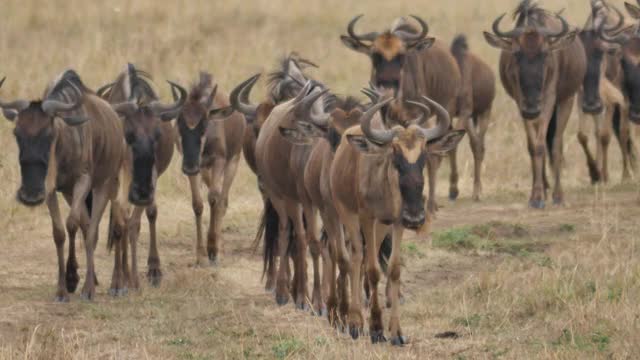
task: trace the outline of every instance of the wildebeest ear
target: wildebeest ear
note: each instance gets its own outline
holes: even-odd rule
[[[465,130],[455,130],[449,132],[443,136],[428,143],[427,146],[427,152],[430,154],[439,155],[443,156],[455,148],[464,136],[466,132]]]
[[[512,51],[512,43],[509,41],[501,38],[494,34],[484,31],[486,32],[483,32],[485,39],[489,45],[493,46],[493,47],[508,51]]]
[[[625,2],[625,7],[630,16],[635,19],[640,19],[640,7],[637,6],[629,3],[627,2]]]
[[[227,118],[232,115],[234,111],[233,107],[229,106],[221,108],[210,110],[208,114],[208,117],[213,120],[223,120]]]
[[[309,137],[304,135],[299,129],[293,128],[279,127],[280,134],[289,142],[295,145],[309,145],[313,140]]]
[[[352,146],[359,151],[366,154],[383,154],[390,151],[390,147],[386,146],[382,146],[374,143],[370,141],[364,135],[346,134],[347,139]]]
[[[89,118],[84,116],[60,116],[65,123],[70,126],[78,126],[82,124],[83,124],[89,120]]]
[[[347,47],[355,51],[356,51],[368,54],[370,49],[370,47],[355,39],[351,37],[343,35],[341,35],[340,38],[343,44]]]
[[[577,30],[574,30],[559,39],[553,41],[550,45],[549,51],[553,51],[558,50],[565,48],[565,47],[570,45],[574,42],[578,32]]]
[[[429,48],[434,44],[435,40],[435,38],[431,37],[427,37],[411,45],[410,48],[411,49],[419,52]]]
[[[13,122],[17,116],[18,115],[18,111],[14,109],[2,109],[3,114],[6,119],[11,122]]]

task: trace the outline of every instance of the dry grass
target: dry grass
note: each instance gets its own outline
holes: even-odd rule
[[[637,299],[640,294],[640,263],[636,254],[639,211],[636,185],[589,187],[584,158],[575,139],[578,118],[574,116],[566,134],[566,164],[564,180],[569,206],[537,212],[525,208],[530,186],[530,169],[522,127],[512,104],[500,88],[489,138],[485,175],[485,202],[477,204],[470,203],[472,165],[467,143],[461,146],[461,200],[442,209],[435,226],[436,240],[433,245],[424,239],[407,239],[405,246],[404,292],[408,295],[401,322],[412,343],[403,349],[371,345],[367,340],[355,341],[332,330],[325,320],[295,311],[290,305],[279,309],[260,284],[261,258],[249,250],[261,205],[252,173],[243,165],[234,184],[225,225],[227,257],[218,269],[192,268],[195,236],[187,181],[174,164],[159,187],[159,239],[165,279],[160,289],[145,288],[123,299],[112,300],[106,293],[111,267],[110,258],[102,246],[97,252],[97,269],[101,282],[96,303],[82,303],[75,294],[69,305],[52,304],[56,260],[46,210],[21,208],[13,200],[19,177],[16,148],[9,123],[0,121],[0,178],[5,179],[0,195],[0,226],[3,230],[0,267],[0,359],[145,358],[207,359],[230,358],[579,358],[632,358],[640,352]],[[380,29],[402,14],[419,14],[429,21],[433,33],[446,42],[458,31],[468,34],[472,50],[495,66],[498,53],[483,42],[481,33],[500,12],[510,10],[516,1],[354,1],[294,2],[281,0],[231,1],[113,1],[91,4],[77,0],[56,1],[4,0],[0,38],[0,72],[9,78],[1,92],[3,98],[39,96],[47,82],[66,67],[73,67],[94,87],[111,80],[128,60],[155,75],[162,94],[169,95],[161,80],[167,77],[188,84],[201,68],[211,71],[225,90],[252,74],[270,68],[279,57],[294,49],[322,66],[313,74],[339,93],[355,93],[368,79],[368,59],[343,47],[338,39],[351,15],[366,13],[362,27]],[[572,23],[582,25],[588,12],[586,0],[546,1],[554,10],[564,7]],[[612,183],[620,181],[619,151],[612,146]],[[444,165],[438,191],[444,204],[448,167]],[[436,333],[455,331],[458,339],[436,339]],[[143,230],[141,249],[146,249],[147,231]],[[460,239],[465,246],[448,246]],[[507,229],[523,227],[524,233]]]

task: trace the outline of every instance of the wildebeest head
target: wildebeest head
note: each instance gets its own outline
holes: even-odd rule
[[[604,32],[620,30],[624,23],[624,17],[620,11],[614,6],[608,6],[601,0],[591,0],[591,15],[585,27],[581,30],[579,35],[584,47],[587,61],[587,70],[583,82],[583,96],[581,105],[584,113],[593,114],[600,114],[604,109],[600,93],[600,84],[601,80],[606,74],[607,67],[611,65],[608,63],[614,61],[620,47],[603,39],[601,34]],[[613,20],[615,20],[615,25],[607,24]],[[613,19],[612,14],[617,15],[617,19]],[[610,9],[614,9],[613,13]]]
[[[520,17],[517,25],[513,30],[505,32],[500,30],[499,25],[506,14],[499,16],[493,23],[492,29],[493,33],[484,32],[485,38],[489,44],[509,53],[513,60],[513,64],[507,75],[512,82],[517,93],[518,104],[522,117],[526,119],[535,119],[541,114],[545,94],[551,85],[557,70],[557,66],[553,52],[569,45],[574,41],[577,34],[577,31],[569,31],[569,26],[566,20],[558,14],[553,15],[561,24],[560,30],[554,31],[544,24],[545,20],[550,18],[546,11],[535,7],[528,13]]]
[[[46,195],[54,190],[55,183],[49,183],[49,177],[55,177],[55,172],[49,170],[51,166],[56,166],[52,157],[55,153],[54,149],[58,136],[55,118],[60,117],[68,126],[78,126],[89,120],[85,117],[72,115],[68,113],[82,106],[83,93],[73,84],[69,83],[63,85],[71,89],[70,96],[66,95],[63,101],[54,97],[39,101],[16,100],[8,102],[0,101],[0,106],[6,119],[15,123],[14,135],[19,149],[19,162],[21,173],[21,184],[17,194],[18,201],[27,206],[36,206],[44,202]],[[0,88],[5,81],[4,77],[0,82]],[[72,70],[67,72],[64,76],[68,73],[75,75]]]
[[[209,124],[210,118],[216,116],[227,117],[234,111],[230,106],[220,109],[211,110],[217,91],[217,84],[213,87],[211,75],[201,71],[199,80],[191,89],[186,101],[183,106],[177,119],[177,127],[180,138],[180,144],[183,154],[182,170],[185,175],[192,176],[198,174],[200,170],[200,158]],[[179,95],[174,92],[174,100],[179,102]]]
[[[153,90],[146,74],[135,69],[130,63],[127,68],[110,90],[111,99],[115,100],[118,91],[123,91],[127,100],[120,102],[111,101],[114,109],[123,119],[124,134],[126,142],[131,151],[133,159],[133,170],[131,186],[129,190],[129,201],[135,205],[144,206],[152,204],[155,191],[154,187],[158,174],[155,166],[157,145],[162,134],[160,127],[163,122],[170,121],[177,117],[187,98],[186,90],[173,82],[168,81],[173,91],[179,94],[178,99],[174,103],[166,104],[161,102]]]
[[[390,129],[377,129],[371,126],[374,115],[385,105],[394,99],[388,98],[377,103],[368,109],[361,118],[361,126],[363,135],[347,134],[347,139],[355,148],[364,153],[385,157],[390,163],[388,176],[392,184],[396,184],[397,188],[391,191],[399,191],[402,203],[400,207],[400,215],[403,226],[412,229],[419,229],[425,222],[424,197],[424,167],[426,163],[428,153],[445,153],[454,148],[464,135],[465,131],[449,131],[450,123],[450,117],[446,109],[432,100],[423,96],[423,100],[437,113],[437,125],[433,128],[422,128],[422,120],[429,117],[430,110],[425,104],[417,102],[409,102],[422,109],[423,114],[420,118],[413,121],[408,127],[396,126]]]
[[[607,31],[601,33],[602,40],[622,46],[621,55],[621,65],[623,73],[623,85],[629,106],[629,119],[635,123],[640,125],[640,27],[637,26],[627,27],[621,30]],[[632,18],[636,19],[640,19],[640,7],[625,2],[625,7]]]
[[[395,96],[402,87],[403,79],[403,71],[409,52],[414,51],[421,51],[430,47],[436,39],[427,36],[429,28],[424,20],[416,16],[411,16],[421,25],[421,30],[417,31],[403,18],[398,19],[390,30],[381,33],[375,32],[363,34],[355,34],[355,24],[364,15],[358,15],[349,22],[347,29],[348,35],[342,35],[341,39],[344,45],[351,49],[368,55],[372,62],[372,72],[371,81],[378,88],[386,89]]]

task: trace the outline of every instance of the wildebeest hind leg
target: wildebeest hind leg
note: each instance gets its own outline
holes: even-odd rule
[[[88,238],[85,238],[85,250],[87,258],[87,271],[81,297],[87,300],[92,300],[95,295],[95,282],[96,278],[95,274],[94,251],[94,245],[98,235],[98,231],[101,219],[110,197],[111,190],[109,184],[105,184],[104,186],[94,189],[93,192],[92,216],[88,232]],[[76,199],[75,192],[74,193],[74,203]],[[84,198],[82,204],[84,207]]]
[[[300,204],[287,201],[286,205],[288,214],[293,224],[295,236],[294,241],[295,241],[294,268],[295,289],[296,293],[295,297],[296,307],[299,309],[304,310],[308,309],[307,276],[307,270],[306,257],[308,244],[307,243],[307,236],[303,218],[303,212]]]
[[[77,288],[80,278],[78,272],[78,265],[75,250],[75,240],[78,228],[77,224],[73,221],[67,221],[66,226],[69,239],[69,250],[66,271],[66,286],[69,293],[74,293]],[[80,226],[82,230],[83,236],[85,239],[87,236],[88,226],[90,221],[88,211],[84,211],[82,215]],[[71,206],[72,202],[72,198],[71,194],[63,194],[68,205]]]
[[[553,133],[553,137],[551,140],[550,160],[554,177],[553,200],[554,204],[564,204],[564,195],[561,180],[561,176],[562,166],[564,158],[563,153],[563,140],[564,134],[574,103],[574,96],[557,105],[555,123],[549,126],[554,126]]]

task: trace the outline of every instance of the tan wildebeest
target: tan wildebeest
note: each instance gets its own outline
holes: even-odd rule
[[[119,204],[122,208],[122,212],[114,211],[115,224],[126,222],[122,229],[111,229],[111,237],[129,239],[131,250],[131,274],[128,273],[126,247],[122,255],[125,272],[116,279],[117,284],[114,295],[126,292],[126,282],[134,289],[139,288],[137,261],[137,241],[139,236],[142,212],[146,212],[150,230],[150,237],[148,261],[148,279],[153,286],[159,286],[162,277],[156,232],[157,209],[155,193],[158,179],[169,166],[174,150],[175,131],[170,121],[177,117],[187,97],[186,90],[175,83],[169,82],[172,89],[180,92],[180,97],[175,103],[165,104],[160,101],[151,84],[149,75],[136,69],[131,63],[126,68],[106,91],[100,91],[122,118],[123,134],[127,147],[127,155],[125,159],[125,174],[121,180],[122,193],[126,198],[120,199]],[[132,210],[127,206],[127,202],[134,206]]]
[[[176,126],[179,133],[179,147],[183,153],[182,172],[188,176],[191,187],[193,209],[196,220],[196,264],[203,265],[208,262],[215,265],[222,252],[222,220],[227,210],[229,190],[236,174],[242,148],[246,125],[244,116],[230,108],[227,96],[218,91],[214,85],[210,74],[202,72],[198,81],[193,85],[178,117]],[[209,191],[207,198],[210,208],[210,222],[206,250],[202,238],[202,222],[203,204],[200,180],[201,176]],[[224,117],[224,121],[215,121],[215,117]]]
[[[561,204],[565,201],[561,181],[561,174],[563,159],[563,135],[572,110],[575,97],[583,81],[586,69],[586,59],[582,42],[576,38],[578,31],[570,31],[568,23],[561,15],[551,13],[537,6],[535,2],[523,0],[514,13],[516,24],[514,29],[504,33],[498,26],[506,14],[499,16],[493,23],[493,33],[484,32],[485,38],[489,44],[502,50],[500,60],[500,74],[502,83],[507,93],[516,103],[520,110],[527,136],[528,150],[531,158],[533,181],[529,206],[535,208],[544,208],[547,188],[545,165],[546,159],[545,143],[551,162],[554,179],[553,200],[555,204]]]
[[[278,237],[277,248],[280,261],[276,282],[276,300],[278,304],[285,304],[288,300],[288,279],[286,270],[288,264],[287,249],[289,245],[289,221],[293,226],[295,253],[293,254],[294,264],[293,295],[297,308],[306,308],[307,295],[306,258],[307,245],[311,246],[314,271],[312,302],[315,310],[322,314],[324,306],[321,295],[319,258],[322,251],[317,235],[315,214],[310,213],[309,199],[304,188],[304,168],[310,152],[310,145],[294,145],[281,135],[280,128],[292,128],[298,119],[316,116],[325,117],[323,102],[318,101],[328,92],[323,87],[312,81],[308,81],[296,97],[278,105],[274,108],[262,126],[257,140],[255,153],[259,180],[265,192],[278,216]]]
[[[304,186],[309,196],[314,212],[319,211],[327,237],[327,242],[331,260],[329,264],[325,264],[324,275],[329,289],[327,300],[328,319],[332,325],[344,327],[346,323],[349,305],[348,292],[348,277],[350,269],[350,252],[345,244],[342,226],[333,202],[330,186],[330,171],[334,156],[343,134],[348,128],[359,125],[364,108],[355,98],[349,97],[343,99],[336,97],[335,107],[326,122],[316,124],[303,122],[298,122],[295,128],[281,128],[281,134],[294,144],[313,144],[304,172]],[[340,269],[339,276],[336,280],[336,266]]]
[[[355,30],[356,23],[364,15],[358,15],[350,21],[347,28],[348,35],[341,36],[341,40],[348,48],[365,54],[372,60],[371,83],[380,90],[395,96],[396,101],[383,109],[383,120],[389,125],[404,123],[415,116],[415,109],[406,105],[404,100],[419,100],[421,95],[428,96],[451,111],[455,108],[456,100],[460,90],[461,80],[458,64],[445,44],[427,36],[429,29],[426,22],[417,16],[412,16],[420,25],[421,29],[418,30],[403,18],[396,20],[391,29],[381,33],[377,32],[357,34]],[[427,166],[429,183],[427,223],[431,223],[431,218],[437,207],[435,199],[437,168],[440,162],[438,157],[430,156]],[[458,197],[458,176],[455,166],[452,166],[449,195],[452,200]],[[450,163],[455,164],[455,153],[450,153]],[[460,109],[465,114],[473,111]]]
[[[116,200],[119,173],[124,155],[122,136],[122,126],[117,115],[108,104],[86,88],[75,71],[67,70],[46,89],[42,100],[20,100],[9,102],[0,102],[4,116],[15,124],[14,134],[19,148],[19,161],[21,173],[21,184],[17,194],[18,201],[28,206],[37,206],[46,201],[52,222],[54,239],[58,258],[58,283],[55,301],[67,302],[69,292],[74,292],[79,281],[75,251],[75,237],[78,227],[82,229],[87,259],[87,272],[81,297],[90,300],[94,298],[96,281],[94,259],[94,252],[97,241],[100,221],[108,202]],[[70,242],[68,263],[65,271],[64,252],[65,234],[56,191],[60,192],[71,208],[66,224]],[[120,270],[114,267],[114,273]]]
[[[624,25],[624,17],[618,9],[600,0],[591,0],[591,15],[580,33],[580,38],[585,49],[587,64],[587,69],[581,90],[578,97],[582,114],[593,119],[596,139],[596,156],[594,157],[589,149],[586,123],[581,115],[578,139],[585,153],[592,184],[601,181],[607,182],[609,178],[608,171],[608,151],[612,130],[615,134],[620,145],[623,163],[623,180],[630,178],[629,167],[635,168],[635,152],[633,142],[630,136],[630,125],[628,116],[622,116],[623,109],[627,109],[622,89],[623,72],[620,59],[621,52],[619,45],[605,40],[607,32],[614,32],[620,30]]]
[[[424,98],[428,105],[412,102],[414,106],[422,107],[424,113],[429,113],[429,107],[437,114],[437,124],[435,128],[426,129],[420,126],[420,120],[405,127],[397,125],[390,129],[385,128],[377,112],[394,98],[389,98],[376,103],[365,112],[361,119],[361,125],[347,130],[336,152],[330,171],[330,182],[333,201],[341,222],[345,228],[353,248],[350,277],[352,289],[348,323],[352,337],[358,337],[363,326],[360,276],[358,274],[360,266],[353,260],[359,252],[356,248],[362,246],[361,230],[364,237],[367,261],[366,271],[371,293],[369,329],[372,342],[385,341],[382,319],[382,311],[378,297],[378,285],[380,274],[377,255],[384,236],[391,230],[392,234],[392,250],[388,267],[391,303],[390,332],[392,345],[400,345],[408,343],[400,328],[399,297],[402,235],[405,229],[418,230],[424,226],[426,218],[423,193],[424,183],[423,173],[428,151],[443,154],[455,147],[464,134],[463,130],[450,133],[450,118],[446,109],[428,98]]]
[[[473,200],[479,201],[482,190],[481,174],[485,151],[485,137],[491,118],[492,105],[495,98],[495,75],[489,66],[477,56],[470,51],[465,35],[458,35],[451,44],[451,52],[459,65],[461,76],[461,86],[456,105],[456,111],[453,115],[459,118],[461,124],[457,126],[465,129],[468,136],[474,160],[474,179]],[[451,163],[452,172],[458,174],[455,154]]]

